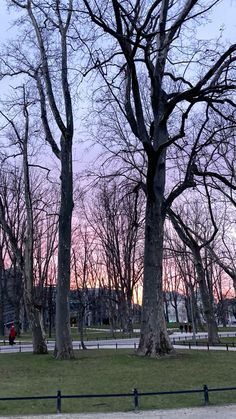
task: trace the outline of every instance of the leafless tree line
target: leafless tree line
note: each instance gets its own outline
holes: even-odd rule
[[[213,279],[220,269],[235,282],[234,265],[228,263],[232,256],[234,236],[229,237],[228,228],[232,231],[232,216],[235,206],[235,99],[235,45],[224,45],[221,39],[206,42],[197,37],[197,27],[219,2],[210,0],[203,4],[197,0],[175,2],[171,0],[107,2],[101,1],[53,0],[44,2],[36,0],[8,0],[9,7],[22,14],[18,20],[19,38],[1,50],[1,79],[12,77],[17,85],[12,100],[5,100],[2,112],[2,131],[5,136],[3,147],[10,140],[12,153],[3,152],[3,160],[18,159],[22,162],[25,228],[23,245],[14,235],[1,198],[0,215],[1,226],[24,278],[24,296],[35,344],[35,352],[47,352],[36,305],[33,300],[35,223],[33,218],[32,187],[30,180],[29,159],[34,160],[30,144],[50,150],[55,157],[60,186],[58,217],[58,258],[57,262],[56,341],[55,356],[60,359],[74,358],[70,330],[68,299],[72,265],[76,271],[75,280],[79,279],[78,262],[83,266],[82,284],[88,276],[86,270],[91,261],[81,259],[72,242],[72,212],[75,204],[73,194],[73,147],[74,129],[77,106],[75,90],[82,85],[81,78],[89,78],[87,84],[94,84],[86,96],[81,86],[81,92],[87,100],[92,99],[88,125],[89,139],[103,147],[102,164],[91,173],[101,189],[95,205],[90,192],[90,202],[94,204],[92,224],[88,203],[83,216],[89,226],[80,230],[78,242],[87,243],[86,234],[93,231],[99,244],[94,254],[102,252],[107,281],[120,295],[125,329],[130,330],[130,304],[135,286],[142,276],[143,285],[141,335],[138,354],[155,357],[174,352],[166,328],[163,287],[166,279],[164,273],[166,257],[166,233],[173,256],[171,264],[167,265],[171,277],[173,259],[175,268],[182,273],[186,295],[190,295],[196,319],[200,320],[194,300],[194,289],[199,288],[210,342],[218,341],[217,327],[214,310],[214,293],[222,294],[224,287],[215,287]],[[193,220],[197,209],[193,202],[198,202],[198,213],[204,212],[205,218]],[[175,249],[172,228],[183,244]],[[102,182],[102,178],[115,179],[114,184]],[[40,162],[37,166],[42,166],[42,150],[37,150]]]

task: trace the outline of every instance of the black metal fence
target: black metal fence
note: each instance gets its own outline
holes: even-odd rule
[[[104,398],[115,398],[130,397],[133,402],[133,408],[135,411],[139,410],[140,404],[140,397],[151,396],[175,395],[180,394],[184,394],[203,393],[203,399],[205,407],[209,404],[209,392],[219,392],[236,390],[236,387],[213,388],[209,388],[205,384],[201,389],[183,390],[170,391],[150,392],[139,392],[138,389],[133,389],[132,393],[106,394],[65,395],[59,390],[55,396],[38,396],[16,397],[0,397],[0,401],[12,401],[35,400],[43,400],[56,399],[56,412],[61,414],[62,410],[62,399],[79,399]]]
[[[234,342],[222,343],[210,345],[206,342],[191,342],[187,340],[184,342],[182,341],[180,342],[177,340],[172,341],[173,345],[177,345],[177,346],[190,349],[195,349],[199,348],[200,349],[213,350],[218,347],[222,350],[230,351],[231,350],[235,350],[236,345]],[[131,349],[137,349],[139,343],[135,342],[108,342],[110,341],[104,342],[95,341],[93,342],[86,343],[86,349],[120,349],[124,348]],[[16,342],[16,344],[10,347],[7,343],[7,345],[0,346],[0,353],[7,353],[28,352],[32,351],[32,343],[28,343]],[[78,350],[82,349],[81,343],[77,341],[73,342],[73,348]],[[48,341],[48,350],[50,351],[54,349],[55,343]]]
[[[138,345],[136,342],[113,342],[109,343],[109,341],[105,342],[93,341],[95,342],[89,342],[86,346],[87,349],[121,349],[123,348],[132,349],[136,350]],[[15,344],[11,346],[7,345],[0,346],[0,353],[9,353],[28,352],[32,351],[32,343],[29,343],[15,342]],[[83,349],[81,344],[78,340],[73,342],[73,347],[75,350],[79,350]],[[55,342],[50,342],[50,340],[47,344],[48,346],[48,350],[50,351],[54,350],[55,344]]]

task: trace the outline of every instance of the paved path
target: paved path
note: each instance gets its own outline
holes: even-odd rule
[[[212,406],[208,407],[194,408],[159,410],[152,411],[132,412],[102,413],[86,414],[81,413],[75,414],[46,415],[36,416],[9,416],[5,417],[1,416],[0,419],[140,419],[187,419],[236,419],[236,405],[230,405],[228,406],[222,406],[218,407]]]
[[[136,349],[138,346],[139,338],[125,338],[121,339],[113,339],[101,340],[85,341],[85,345],[86,345],[88,349],[116,349],[127,348]],[[32,344],[29,342],[22,342],[21,344],[17,344],[13,346],[5,345],[0,346],[0,353],[32,352]],[[188,345],[180,345],[176,342],[183,340],[188,341],[193,338],[193,333],[184,333],[174,332],[170,337],[171,341],[175,343],[173,346],[177,349],[190,349]],[[236,351],[236,347],[228,347],[226,345],[222,346],[210,346],[209,349],[212,350],[223,350]],[[234,332],[219,332],[219,337],[235,337],[236,333]],[[208,350],[208,346],[199,346],[191,345],[191,349],[198,350]],[[196,335],[196,340],[207,338],[207,333],[202,332],[197,334]],[[50,340],[47,345],[49,351],[54,351],[55,342]],[[74,349],[80,349],[81,345],[80,341],[73,341],[73,345]]]

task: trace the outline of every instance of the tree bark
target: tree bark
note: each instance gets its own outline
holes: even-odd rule
[[[207,324],[208,332],[208,343],[211,344],[218,343],[219,341],[218,330],[212,303],[212,299],[208,290],[206,282],[205,274],[199,249],[195,249],[193,252],[194,256],[194,260],[198,278],[198,282],[201,296],[202,300],[203,308]]]
[[[147,196],[146,215],[145,238],[144,269],[143,298],[143,306],[141,322],[141,334],[139,346],[136,354],[152,357],[157,357],[172,353],[174,350],[167,332],[164,311],[162,284],[162,271],[163,249],[163,236],[164,220],[160,213],[160,207],[155,199],[151,199]]]
[[[22,146],[23,160],[24,186],[24,191],[27,217],[26,220],[26,237],[25,242],[23,271],[24,283],[25,304],[32,334],[33,348],[33,354],[44,354],[48,353],[44,335],[43,334],[42,323],[40,320],[40,315],[39,308],[35,306],[34,295],[33,264],[34,238],[34,229],[33,212],[31,194],[29,171],[28,152],[29,128],[29,117],[26,103],[25,90],[24,88],[24,105],[25,127],[25,133]]]
[[[121,320],[121,327],[123,332],[126,333],[131,333],[133,332],[132,313],[132,304],[130,300],[131,299],[126,298],[128,297],[124,295],[121,298],[120,303],[119,301]]]
[[[82,302],[81,301],[81,305],[78,312],[77,316],[78,328],[78,332],[80,336],[80,340],[82,349],[85,350],[87,349],[85,344],[84,341],[84,324],[85,308],[82,304]]]
[[[2,245],[0,245],[0,335],[4,337],[5,330],[4,323],[4,289],[3,285],[4,265],[2,253]]]
[[[0,269],[0,335],[3,336],[4,336],[4,296],[2,282],[2,276],[1,267]]]
[[[56,299],[56,345],[54,354],[57,359],[73,359],[74,355],[70,327],[69,295],[70,287],[70,262],[71,240],[71,222],[73,207],[73,191],[72,168],[72,140],[68,138],[61,137],[61,199],[59,217],[59,233],[58,256],[58,275]]]

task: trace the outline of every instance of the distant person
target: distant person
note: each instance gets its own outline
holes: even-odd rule
[[[186,334],[188,331],[188,325],[186,324],[184,324],[184,329]]]
[[[190,323],[188,327],[189,333],[192,333],[192,325]]]
[[[9,335],[9,345],[12,345],[10,346],[14,345],[17,332],[16,334],[16,330],[13,324],[12,324],[10,328]]]
[[[183,324],[180,324],[179,328],[181,333],[183,333]]]

